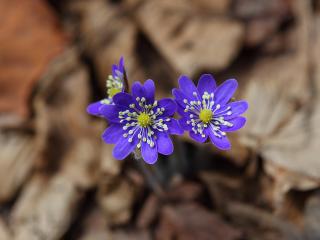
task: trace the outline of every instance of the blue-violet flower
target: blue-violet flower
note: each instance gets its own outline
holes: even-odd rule
[[[231,148],[231,145],[225,133],[235,131],[245,126],[246,118],[239,116],[246,111],[248,107],[248,103],[245,101],[241,101],[229,102],[237,88],[238,84],[235,79],[226,80],[224,83],[217,87],[214,78],[209,74],[203,74],[200,78],[197,87],[194,84],[187,76],[181,76],[179,79],[179,85],[180,89],[174,89],[173,94],[178,105],[177,111],[182,118],[178,120],[183,129],[189,132],[190,137],[201,143],[206,142],[209,136],[212,143],[218,148],[222,150],[226,150]]]
[[[113,65],[112,68],[112,75],[109,75],[107,80],[106,81],[107,97],[103,99],[93,103],[88,106],[87,111],[89,114],[97,116],[102,116],[101,112],[103,107],[106,105],[113,104],[113,99],[112,101],[113,96],[120,92],[124,91],[124,82],[125,74],[124,59],[125,58],[121,57],[119,63],[119,65]]]
[[[124,92],[116,94],[113,98],[114,104],[105,106],[102,110],[102,114],[109,121],[109,126],[102,135],[103,140],[109,144],[115,144],[113,151],[113,155],[116,159],[121,160],[128,156],[132,151],[141,151],[141,155],[145,162],[152,164],[156,162],[158,157],[158,153],[169,155],[173,152],[173,144],[168,134],[182,134],[183,132],[177,120],[172,118],[176,110],[176,103],[171,99],[165,98],[158,101],[154,99],[155,91],[155,86],[153,80],[147,80],[143,85],[136,81],[132,87],[132,95]]]

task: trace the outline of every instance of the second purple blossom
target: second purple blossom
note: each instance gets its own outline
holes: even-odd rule
[[[244,113],[248,108],[248,103],[245,101],[230,102],[230,101],[238,86],[236,79],[229,79],[219,86],[217,86],[211,74],[203,74],[200,78],[197,87],[194,84],[187,76],[181,76],[179,80],[179,89],[174,89],[173,94],[178,105],[178,112],[181,116],[180,123],[184,130],[189,131],[190,137],[198,142],[203,143],[209,138],[212,143],[221,150],[227,150],[231,148],[231,144],[227,137],[226,133],[235,131],[245,126],[246,118],[239,116]]]

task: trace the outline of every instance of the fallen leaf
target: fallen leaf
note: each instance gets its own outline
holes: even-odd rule
[[[191,240],[195,239],[204,240],[222,239],[227,240],[233,240],[240,239],[241,235],[242,235],[240,231],[232,227],[226,223],[222,221],[219,217],[198,205],[192,203],[190,204],[185,204],[174,206],[167,206],[163,208],[161,218],[160,225],[156,233],[156,239],[163,240],[169,240],[173,239],[184,240]]]
[[[18,131],[10,131],[8,132],[0,131],[0,198],[0,202],[4,202],[10,200],[17,192],[24,183],[28,177],[32,169],[36,162],[40,157],[40,149],[35,140],[35,136],[33,134],[25,133]]]
[[[64,48],[66,44],[66,39],[58,24],[55,14],[45,2],[40,0],[22,1],[24,0],[13,0],[11,1],[0,1],[0,12],[2,20],[2,26],[0,32],[0,69],[1,73],[0,80],[0,110],[3,116],[13,116],[7,120],[16,119],[16,124],[20,121],[25,120],[30,112],[29,100],[36,83],[45,72],[47,66]],[[5,123],[10,125],[10,122]]]
[[[194,8],[192,3],[186,5],[184,1],[172,1],[168,0],[158,1],[153,0],[151,1],[146,1],[138,9],[136,15],[143,30],[150,40],[161,53],[173,68],[179,73],[183,73],[188,75],[192,75],[201,70],[206,69],[211,69],[217,71],[226,68],[232,61],[240,50],[244,34],[244,28],[241,23],[230,19],[204,17],[194,12]]]

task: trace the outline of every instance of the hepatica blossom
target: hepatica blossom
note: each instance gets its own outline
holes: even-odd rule
[[[158,157],[158,153],[168,155],[173,152],[173,145],[169,135],[172,134],[182,134],[183,132],[179,125],[177,120],[173,119],[172,117],[176,111],[176,104],[172,99],[166,98],[158,101],[154,99],[155,91],[155,86],[153,80],[147,80],[143,85],[138,82],[134,83],[132,87],[132,93],[130,94],[124,92],[116,94],[113,98],[113,105],[107,105],[103,107],[101,112],[104,117],[108,120],[109,126],[104,132],[102,137],[105,142],[109,144],[115,144],[113,151],[113,156],[117,159],[121,160],[128,156],[132,151],[141,151],[141,155],[145,162],[152,164],[156,162]]]
[[[102,116],[101,111],[104,106],[109,104],[113,104],[113,100],[112,99],[114,95],[122,91],[123,91],[124,85],[124,81],[126,76],[123,57],[121,57],[118,65],[113,65],[112,68],[112,75],[109,75],[107,80],[106,81],[107,97],[103,99],[89,105],[87,109],[87,112],[92,115],[101,116]]]
[[[179,85],[180,89],[174,89],[173,94],[178,105],[178,112],[182,117],[179,122],[183,129],[189,132],[190,137],[201,143],[206,142],[209,138],[214,145],[220,149],[227,150],[231,148],[231,145],[226,135],[227,132],[235,131],[241,128],[245,125],[246,119],[240,115],[246,111],[248,107],[248,103],[245,101],[241,101],[229,102],[238,86],[236,79],[229,79],[219,86],[217,87],[214,78],[209,74],[203,74],[200,78],[197,87],[194,84],[187,76],[181,76],[179,80]]]

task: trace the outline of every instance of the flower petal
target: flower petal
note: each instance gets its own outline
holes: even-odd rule
[[[119,71],[124,72],[124,58],[125,57],[121,56],[119,62],[119,66],[118,64]]]
[[[231,144],[226,136],[219,137],[215,136],[213,132],[210,130],[208,130],[209,137],[212,143],[218,148],[222,150],[229,150],[231,148]]]
[[[187,121],[191,120],[190,119],[186,117],[183,117],[178,120],[180,125],[184,130],[188,131],[192,130],[192,128],[191,124],[187,124]]]
[[[242,100],[240,101],[232,102],[226,105],[222,108],[215,112],[215,115],[218,116],[224,116],[224,119],[228,120],[238,116],[245,112],[248,108],[248,104],[247,101]],[[230,110],[226,110],[229,108],[230,106]],[[228,116],[228,112],[232,114],[230,114]]]
[[[119,111],[124,111],[126,108],[122,106],[116,105],[105,105],[100,108],[101,114],[104,117],[110,122],[114,123],[118,123],[120,122],[119,115]]]
[[[182,101],[185,99],[189,99],[182,91],[176,88],[172,90],[172,94],[175,98],[176,103],[184,109],[186,104]]]
[[[101,116],[101,111],[100,109],[104,104],[101,103],[101,100],[90,104],[87,108],[87,112],[92,115],[99,116]]]
[[[184,107],[183,109],[180,105],[178,105],[177,110],[176,110],[180,116],[189,118],[190,113],[184,111]]]
[[[196,99],[198,98],[193,95],[194,92],[198,94],[198,91],[194,84],[192,80],[188,77],[184,75],[182,75],[179,79],[179,86],[183,93],[191,99]]]
[[[155,90],[155,85],[153,80],[149,79],[144,83],[145,94],[146,92],[146,98],[148,103],[151,104],[154,102]]]
[[[164,111],[162,115],[160,115],[161,119],[163,117],[172,116],[176,112],[177,106],[174,100],[173,100],[169,98],[164,98],[160,100],[159,99],[157,107],[155,108],[155,112],[157,108],[164,108]]]
[[[227,80],[218,87],[215,91],[215,101],[216,103],[221,105],[222,106],[226,104],[231,98],[235,92],[238,86],[238,84],[236,80],[234,79],[230,79],[228,80]]]
[[[174,149],[172,141],[168,135],[169,134],[163,133],[158,133],[157,136],[157,144],[158,152],[164,155],[168,155],[172,154]]]
[[[146,163],[150,164],[154,164],[157,160],[158,159],[158,155],[157,144],[155,144],[155,146],[151,148],[147,142],[142,142],[141,151],[142,157]]]
[[[112,66],[112,76],[115,77],[117,76],[117,72],[118,68],[114,63]]]
[[[246,121],[246,118],[242,117],[237,117],[235,118],[227,121],[229,122],[234,126],[230,127],[226,126],[221,126],[221,131],[230,132],[235,131],[241,128],[245,125]]]
[[[118,124],[111,124],[104,132],[102,135],[102,139],[108,144],[113,144],[117,143],[117,142],[122,135],[123,132],[122,125]]]
[[[146,92],[144,86],[139,82],[135,82],[132,86],[132,94],[135,100],[137,97],[142,98],[142,97],[146,98]]]
[[[138,138],[135,136],[134,138],[133,136],[133,141],[130,143],[128,140],[128,138],[120,137],[113,150],[113,155],[116,159],[121,160],[122,160],[127,157],[130,153],[134,151],[138,142]]]
[[[202,96],[204,92],[213,93],[215,91],[216,87],[216,83],[212,75],[210,74],[202,74],[200,78],[197,86],[200,96]]]
[[[196,134],[192,131],[189,132],[190,137],[194,139],[194,140],[198,142],[203,143],[206,141],[208,136],[206,134],[205,137],[202,137],[201,134]]]
[[[129,107],[129,105],[133,103],[137,105],[137,103],[134,97],[131,95],[127,93],[123,92],[119,93],[117,93],[113,98],[113,102],[117,105],[126,106],[124,107]]]
[[[173,119],[169,119],[171,120],[165,123],[167,124],[169,130],[168,130],[170,134],[182,135],[184,131],[183,130],[178,121],[177,120],[172,118]]]

